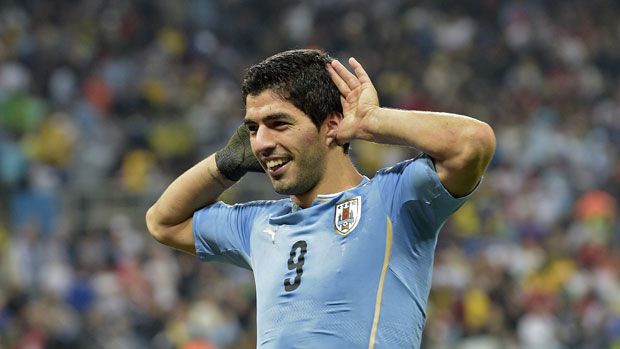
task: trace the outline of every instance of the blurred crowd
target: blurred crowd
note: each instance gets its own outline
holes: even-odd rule
[[[253,279],[248,272],[228,265],[199,263],[197,259],[162,246],[149,237],[141,216],[167,184],[185,169],[222,146],[241,120],[243,112],[239,86],[245,68],[276,52],[297,47],[321,47],[337,58],[357,57],[367,69],[385,106],[455,112],[475,117],[492,125],[499,141],[496,156],[476,195],[445,225],[438,243],[423,349],[458,348],[589,348],[620,348],[620,224],[617,217],[620,180],[620,4],[615,1],[451,0],[447,1],[363,0],[260,1],[252,0],[123,1],[117,0],[47,1],[27,0],[0,2],[0,348],[130,348],[237,349],[255,347],[255,305]],[[414,155],[416,150],[354,142],[351,154],[362,172],[371,176],[377,169]],[[258,176],[243,180],[224,197],[234,203],[274,195],[265,179]],[[120,205],[132,208],[113,212]]]

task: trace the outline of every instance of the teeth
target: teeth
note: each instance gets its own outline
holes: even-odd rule
[[[266,162],[266,164],[269,168],[273,168],[282,164],[286,162],[285,160],[281,159],[278,159],[274,160],[270,160]]]

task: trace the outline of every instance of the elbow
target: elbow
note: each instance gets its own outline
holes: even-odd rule
[[[165,220],[167,216],[161,214],[160,208],[155,203],[146,213],[146,222],[147,228],[150,234],[155,240],[164,245],[187,252],[196,255],[193,237],[191,228],[192,221],[190,218],[176,224],[171,224]]]
[[[461,155],[457,167],[473,171],[480,176],[483,174],[491,161],[494,155],[496,147],[496,140],[494,132],[490,125],[481,121],[477,121],[475,125],[470,128],[464,133],[465,139],[464,146],[461,147]]]
[[[150,235],[157,241],[161,243],[166,244],[167,239],[165,233],[166,229],[164,224],[162,224],[161,220],[156,212],[156,208],[155,205],[148,209],[145,216],[147,229]]]
[[[481,122],[474,133],[474,156],[475,160],[474,161],[479,169],[483,172],[485,171],[492,159],[495,153],[496,147],[496,138],[492,127],[486,123]]]
[[[477,121],[461,129],[459,135],[458,140],[451,147],[454,152],[450,158],[442,161],[438,173],[442,182],[448,191],[455,197],[461,197],[467,195],[472,192],[480,181],[494,154],[495,150],[495,136],[491,127],[487,124],[482,122]]]

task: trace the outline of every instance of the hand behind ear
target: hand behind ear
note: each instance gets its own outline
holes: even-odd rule
[[[373,110],[379,108],[379,104],[377,92],[372,83],[369,77],[359,62],[353,58],[349,58],[349,62],[355,73],[354,75],[336,59],[326,66],[330,76],[338,88],[341,94],[341,101],[343,109],[343,118],[338,127],[337,140],[339,144],[347,143],[354,139],[363,139],[370,140],[371,136],[365,130],[364,123]]]

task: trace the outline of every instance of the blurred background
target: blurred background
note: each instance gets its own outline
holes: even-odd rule
[[[620,4],[616,1],[453,0],[449,1],[355,0],[268,1],[214,0],[165,1],[77,0],[68,1],[2,0],[0,4],[0,348],[137,348],[255,348],[255,296],[252,276],[247,271],[221,264],[207,264],[156,243],[145,230],[144,213],[171,180],[187,168],[221,147],[243,118],[239,85],[245,68],[275,53],[290,48],[321,47],[342,60],[355,55],[367,69],[385,106],[455,112],[474,117],[493,125],[498,141],[497,153],[478,193],[445,225],[439,240],[423,348],[620,348],[620,225],[617,220],[620,175]],[[411,149],[354,142],[352,155],[360,170],[367,175],[417,153]],[[251,174],[225,195],[227,202],[276,197],[264,176]]]

